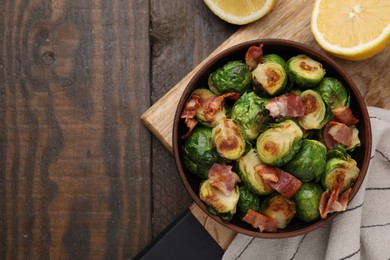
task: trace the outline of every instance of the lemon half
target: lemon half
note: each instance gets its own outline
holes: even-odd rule
[[[276,0],[204,0],[204,2],[209,8],[213,13],[222,19],[230,23],[240,25],[247,24],[254,21],[259,19],[265,15],[275,6]]]
[[[327,51],[338,57],[350,60],[363,60],[371,57],[382,51],[390,42],[390,0],[316,0],[314,4],[311,20],[311,30],[318,44]]]

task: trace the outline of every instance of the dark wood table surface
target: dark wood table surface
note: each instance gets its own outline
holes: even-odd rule
[[[5,0],[0,3],[0,232],[0,259],[120,259],[134,257],[192,203],[178,177],[172,156],[151,134],[138,118],[146,110],[238,28],[222,21],[211,13],[201,1],[163,0],[100,0],[59,0],[51,1]]]
[[[0,259],[126,259],[135,256],[168,226],[192,201],[179,180],[172,156],[140,121],[140,116],[217,47],[240,28],[220,20],[200,1],[166,0],[52,0],[3,0],[0,4],[0,234]]]

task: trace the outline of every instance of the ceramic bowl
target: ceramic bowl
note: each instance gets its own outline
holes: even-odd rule
[[[359,137],[361,141],[361,146],[355,149],[351,154],[356,161],[360,169],[360,173],[353,187],[349,200],[351,201],[358,191],[366,175],[370,159],[371,149],[371,127],[366,105],[357,87],[341,66],[330,58],[310,47],[300,43],[288,40],[276,39],[260,39],[238,44],[219,53],[202,66],[192,78],[186,87],[180,99],[175,116],[173,128],[173,147],[175,160],[179,175],[185,187],[195,202],[208,216],[224,226],[230,229],[243,234],[255,237],[266,238],[285,238],[300,235],[315,230],[341,213],[330,213],[326,219],[320,219],[310,223],[306,223],[294,218],[285,229],[281,229],[276,232],[260,232],[238,218],[234,218],[229,222],[225,222],[208,212],[205,205],[198,196],[201,179],[196,176],[189,173],[183,164],[181,148],[184,142],[181,138],[188,130],[180,116],[186,102],[193,91],[202,86],[207,86],[207,82],[209,74],[229,61],[238,59],[242,61],[249,46],[263,44],[263,54],[275,53],[281,56],[286,60],[293,56],[300,54],[305,54],[322,63],[326,70],[326,76],[334,77],[340,80],[348,89],[350,93],[350,107],[354,114],[359,120],[357,127],[359,130]]]

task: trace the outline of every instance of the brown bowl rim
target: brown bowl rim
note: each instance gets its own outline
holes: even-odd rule
[[[349,203],[351,202],[359,190],[365,178],[371,157],[371,145],[372,139],[371,126],[367,108],[363,98],[360,93],[357,86],[341,66],[329,57],[306,45],[295,41],[283,39],[268,38],[252,40],[239,43],[221,51],[204,64],[193,76],[185,88],[180,98],[174,117],[172,138],[174,158],[180,178],[187,191],[198,206],[211,218],[220,224],[229,229],[239,233],[254,237],[275,239],[276,238],[287,238],[305,234],[317,229],[343,212],[332,213],[325,219],[318,220],[301,229],[283,232],[283,230],[274,233],[262,232],[246,229],[238,226],[231,223],[222,221],[219,217],[213,215],[208,212],[204,203],[200,200],[199,195],[195,193],[187,179],[180,159],[179,138],[179,129],[180,115],[187,98],[197,82],[204,73],[217,62],[224,57],[248,47],[252,45],[257,45],[261,43],[269,45],[275,44],[297,49],[307,53],[324,61],[347,82],[348,88],[353,94],[358,104],[362,117],[363,125],[365,128],[365,134],[364,138],[366,148],[364,152],[363,161],[357,181],[355,182],[350,196]]]

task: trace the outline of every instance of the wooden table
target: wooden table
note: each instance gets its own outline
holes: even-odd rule
[[[173,159],[164,138],[156,138],[139,118],[170,91],[180,81],[227,39],[230,44],[234,43],[238,35],[240,39],[269,36],[300,40],[320,50],[311,35],[308,24],[312,1],[279,1],[272,12],[259,22],[246,27],[230,25],[213,15],[201,1],[163,0],[103,0],[63,0],[47,1],[5,0],[0,3],[0,252],[0,259],[120,259],[133,257],[175,219],[192,201],[179,180]],[[389,68],[390,52],[388,47],[381,55],[364,62],[341,61],[358,85],[368,105],[390,108],[389,89]],[[281,32],[288,28],[289,33]]]

